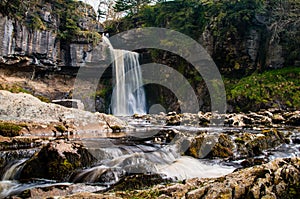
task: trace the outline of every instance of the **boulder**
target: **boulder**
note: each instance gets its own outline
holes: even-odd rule
[[[11,121],[31,123],[37,123],[41,126],[48,126],[51,124],[57,124],[57,126],[64,126],[67,130],[69,127],[73,130],[87,130],[92,129],[101,130],[105,130],[109,129],[109,125],[113,126],[117,126],[123,129],[127,127],[127,123],[113,116],[97,113],[93,113],[77,109],[64,107],[56,104],[46,103],[41,101],[37,98],[31,95],[23,93],[12,93],[8,91],[0,90],[0,98],[2,103],[0,105],[0,119],[4,121]]]
[[[189,148],[188,149],[185,153],[187,154],[185,155],[189,155],[196,158],[211,158],[216,157],[225,158],[229,157],[233,155],[233,150],[234,146],[228,135],[224,134],[216,135],[211,135],[204,133],[203,133],[193,138]]]
[[[286,142],[285,135],[280,131],[273,129],[269,130],[264,130],[259,134],[252,134],[246,133],[242,134],[239,138],[235,140],[237,145],[237,152],[241,155],[247,157],[251,157],[259,155],[261,155],[263,151],[264,150],[276,147],[280,145],[281,144]]]
[[[114,116],[101,113],[98,113],[98,112],[94,114],[107,124],[108,127],[114,132],[124,130],[127,128],[131,128],[128,124],[128,123]]]
[[[26,162],[20,174],[20,179],[24,179],[41,178],[50,179],[60,181],[66,181],[70,176],[73,173],[78,169],[92,165],[96,160],[89,152],[89,151],[80,144],[76,143],[71,143],[67,141],[58,140],[49,143],[27,161]]]

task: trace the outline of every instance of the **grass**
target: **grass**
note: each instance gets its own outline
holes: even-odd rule
[[[20,132],[22,128],[22,126],[14,124],[15,123],[5,122],[0,122],[0,135],[7,137],[12,137],[21,135],[20,134]]]
[[[300,108],[300,67],[284,67],[286,68],[269,70],[262,73],[255,72],[249,76],[243,78],[239,80],[234,80],[224,79],[227,93],[227,100],[236,102],[241,99],[245,101],[245,100],[255,104],[252,105],[265,104],[273,104],[274,108],[279,103],[284,106],[290,108]]]
[[[23,88],[21,85],[17,84],[11,84],[13,85],[5,84],[1,84],[0,82],[0,90],[5,90],[9,91],[13,93],[25,93],[30,94],[36,97],[42,101],[43,102],[50,103],[51,101],[50,99],[44,96],[40,95],[34,95],[34,93],[28,89]]]

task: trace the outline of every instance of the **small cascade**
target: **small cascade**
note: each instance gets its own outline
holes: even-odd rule
[[[105,185],[110,185],[114,184],[119,181],[119,176],[123,175],[115,168],[110,168],[106,166],[102,165],[84,170],[78,174],[77,174],[73,180],[73,182],[77,182],[94,183],[96,182],[101,183]]]
[[[99,161],[99,165],[94,167],[83,170],[73,177],[73,181],[76,182],[101,183],[108,186],[117,182],[124,176],[130,174],[161,174],[166,177],[176,180],[180,180],[197,177],[218,177],[232,172],[236,168],[216,165],[210,165],[200,160],[190,157],[181,156],[177,145],[167,145],[161,148],[157,148],[152,146],[142,145],[120,146],[118,147],[123,150],[123,155],[118,155],[113,158]],[[101,154],[107,157],[112,157],[113,150],[105,150],[106,154]],[[117,147],[113,148],[117,150]]]
[[[18,161],[8,165],[6,170],[2,177],[2,179],[3,181],[8,180],[15,180],[18,176],[18,175],[23,167],[24,164],[27,159],[20,159],[22,160],[18,160]]]
[[[107,37],[103,37],[104,42],[108,44],[112,54],[114,62],[113,65],[113,72],[114,80],[115,84],[111,102],[111,110],[114,115],[122,116],[126,116],[131,115],[135,113],[140,114],[146,114],[146,107],[145,92],[143,86],[141,70],[139,62],[139,54],[135,52],[117,49],[113,49],[112,45]]]

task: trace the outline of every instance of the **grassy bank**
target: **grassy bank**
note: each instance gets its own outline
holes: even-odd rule
[[[300,108],[300,67],[285,67],[287,68],[269,70],[261,73],[256,72],[248,76],[241,79],[225,79],[224,81],[226,86],[227,96],[229,102],[237,111],[241,111],[272,107],[279,108]]]

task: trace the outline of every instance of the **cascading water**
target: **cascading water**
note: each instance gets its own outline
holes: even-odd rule
[[[13,180],[15,179],[22,168],[23,167],[23,163],[28,159],[23,159],[19,160],[13,164],[9,165],[9,167],[3,175],[2,178],[2,180]]]
[[[112,97],[111,104],[111,110],[114,115],[123,116],[131,115],[135,113],[140,114],[146,114],[146,105],[145,94],[143,86],[142,77],[139,61],[139,54],[135,52],[125,51],[127,50],[113,49],[113,48],[108,38],[107,37],[103,37],[104,42],[108,44],[114,60],[113,67],[113,73],[115,85]]]

